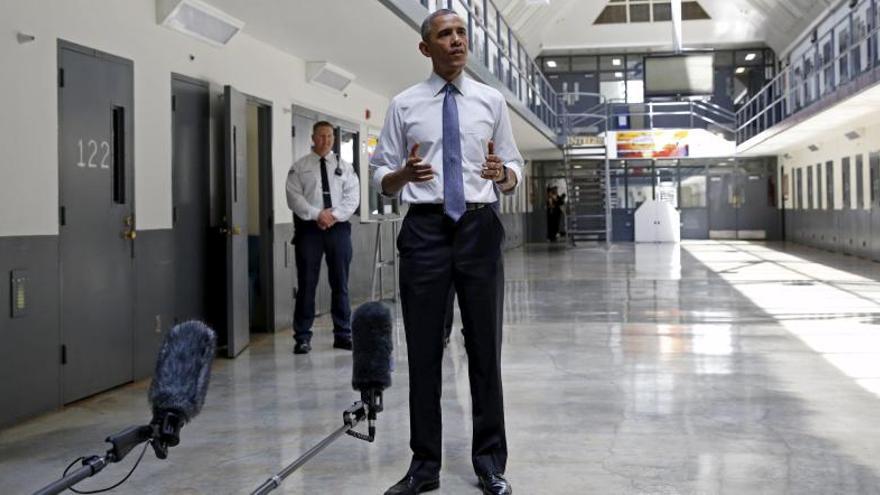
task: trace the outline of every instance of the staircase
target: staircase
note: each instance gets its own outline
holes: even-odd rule
[[[572,245],[585,241],[605,241],[609,240],[610,216],[608,190],[608,181],[606,165],[606,148],[601,139],[594,138],[590,139],[572,140],[564,148],[564,167],[566,178],[567,199],[565,204],[567,237]]]

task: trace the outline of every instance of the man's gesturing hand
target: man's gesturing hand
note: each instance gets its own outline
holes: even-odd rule
[[[430,181],[434,178],[434,174],[431,164],[421,162],[423,159],[417,154],[420,146],[417,142],[412,148],[404,168],[403,169],[403,176],[407,182],[414,182],[418,183]]]
[[[481,177],[485,179],[492,180],[499,183],[504,181],[505,177],[504,170],[504,166],[501,158],[494,154],[494,143],[491,139],[488,143],[488,154],[481,171]]]

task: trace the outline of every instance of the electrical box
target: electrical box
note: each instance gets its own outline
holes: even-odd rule
[[[11,318],[20,318],[26,316],[28,304],[27,285],[28,278],[26,270],[14,270],[10,272],[10,296]]]

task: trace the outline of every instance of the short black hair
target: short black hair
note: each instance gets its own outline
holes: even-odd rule
[[[441,16],[450,15],[454,15],[458,16],[458,13],[451,9],[447,9],[439,9],[429,14],[424,20],[421,25],[420,29],[422,40],[426,42],[428,41],[431,33],[431,24],[434,19]]]
[[[332,129],[336,129],[334,125],[327,121],[322,120],[317,122],[313,125],[312,132],[312,134],[315,134],[320,127],[328,127]]]

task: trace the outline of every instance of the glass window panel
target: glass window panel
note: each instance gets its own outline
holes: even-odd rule
[[[602,24],[627,23],[627,11],[625,5],[608,5],[600,14],[594,23],[597,24]]]
[[[653,194],[654,180],[652,163],[648,160],[627,160],[627,208],[636,209],[645,201],[649,199],[653,199]]]
[[[680,202],[681,208],[703,208],[707,207],[707,183],[705,171],[703,167],[696,168],[686,167],[679,168],[680,178]]]
[[[672,17],[671,12],[671,3],[653,3],[653,21],[656,22],[671,21]]]
[[[695,1],[686,1],[682,3],[682,20],[701,20],[710,19],[710,17],[702,7]]]
[[[729,51],[718,51],[714,53],[714,66],[716,67],[733,65],[733,52]]]
[[[624,71],[625,55],[612,55],[610,56],[604,56],[600,57],[600,70],[605,71]]]
[[[631,23],[650,22],[651,18],[651,12],[649,4],[631,4],[629,7],[629,20]]]
[[[595,71],[597,68],[597,57],[593,56],[576,56],[571,58],[571,71]]]

